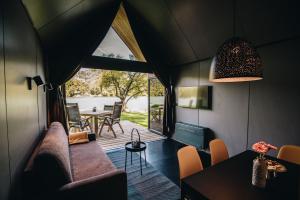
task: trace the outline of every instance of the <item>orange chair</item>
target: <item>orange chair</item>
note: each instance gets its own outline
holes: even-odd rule
[[[187,146],[178,150],[177,155],[179,163],[180,180],[181,180],[186,177],[196,173],[203,170],[203,166],[199,155],[195,147],[191,146]]]
[[[209,144],[211,156],[211,165],[214,165],[229,158],[229,157],[226,145],[225,144],[221,139],[215,139],[211,141],[210,142]]]
[[[277,158],[290,162],[300,165],[300,146],[290,145],[283,145],[280,149],[278,153],[278,154]]]

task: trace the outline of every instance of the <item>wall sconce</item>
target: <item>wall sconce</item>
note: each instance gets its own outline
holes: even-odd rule
[[[26,77],[27,81],[28,89],[31,90],[32,90],[32,80],[34,80],[35,84],[38,86],[44,85],[44,83],[40,76],[38,75],[39,76],[30,77]]]
[[[26,77],[28,88],[30,90],[32,90],[32,79],[38,87],[41,86],[43,86],[44,91],[47,90],[52,90],[53,88],[51,83],[44,83],[44,82],[41,77],[40,75],[36,75],[38,76],[30,77]]]

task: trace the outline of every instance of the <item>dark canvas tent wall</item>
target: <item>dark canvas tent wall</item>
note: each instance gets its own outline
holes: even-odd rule
[[[190,0],[186,1],[178,0],[124,0],[123,4],[137,42],[152,71],[158,76],[167,89],[168,103],[174,102],[174,77],[171,72],[176,71],[178,67],[204,60],[213,56],[221,43],[235,34],[251,41],[254,45],[259,46],[299,37],[300,33],[299,18],[299,1],[291,0],[283,2],[278,0],[270,2],[266,0],[243,1],[229,0]],[[71,0],[66,2],[57,0],[51,1],[23,0],[41,40],[47,56],[48,72],[50,80],[57,84],[63,83],[65,74],[70,74],[68,66],[77,66],[83,61],[87,64],[105,62],[89,57],[98,45],[108,29],[120,5],[120,1],[106,0]],[[165,110],[173,115],[175,110],[171,111],[174,105]],[[143,66],[141,71],[146,72],[149,66]],[[138,63],[133,70],[139,70]],[[109,68],[113,68],[112,62],[106,61],[111,64]],[[123,69],[121,64],[118,69]]]
[[[125,0],[124,6],[130,21],[132,29],[147,60],[147,57],[155,58],[165,67],[172,70],[172,66],[176,66],[205,59],[214,56],[219,46],[227,39],[235,35],[245,38],[252,42],[255,46],[259,46],[278,41],[300,36],[299,14],[298,10],[300,6],[299,1],[293,0],[284,1],[276,0],[271,2],[267,0],[249,0],[245,1],[227,0],[190,0],[186,1],[178,0],[156,0],[152,1],[140,0]]]
[[[74,75],[80,66],[80,62],[93,53],[93,52],[102,40],[110,26],[120,5],[120,1],[116,0],[87,0],[81,1],[77,0],[65,1],[56,0],[52,1],[24,0],[23,2],[32,20],[34,26],[38,34],[42,44],[45,57],[45,61],[48,67],[47,71],[48,79],[54,86],[54,90],[49,92],[48,101],[48,121],[59,121],[64,122],[64,118],[61,95],[58,87]]]

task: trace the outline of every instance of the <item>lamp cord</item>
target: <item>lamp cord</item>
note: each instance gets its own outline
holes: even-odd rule
[[[236,0],[233,0],[233,35],[235,38],[236,34]]]
[[[246,140],[246,151],[248,148],[248,144],[249,140],[248,142],[249,134],[249,128],[250,112],[250,99],[251,89],[250,87],[251,85],[249,81],[248,86],[248,103],[247,114],[248,112],[247,119],[247,125]]]

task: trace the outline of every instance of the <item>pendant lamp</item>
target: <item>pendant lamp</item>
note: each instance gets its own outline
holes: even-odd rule
[[[210,81],[215,82],[237,82],[252,81],[261,80],[263,77],[262,62],[260,57],[256,50],[252,44],[246,40],[242,39],[238,37],[234,37],[224,42],[219,48],[216,55],[214,57],[211,65],[210,74]]]

